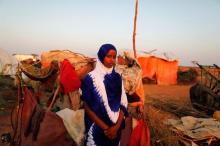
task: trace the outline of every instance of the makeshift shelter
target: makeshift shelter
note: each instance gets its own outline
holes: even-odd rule
[[[76,100],[79,101],[76,96],[78,95],[78,89],[80,85],[80,80],[75,74],[75,68],[65,59],[60,63],[60,67],[58,60],[52,60],[47,68],[40,68],[36,70],[35,66],[27,61],[22,61],[19,67],[19,71],[17,74],[18,96],[18,105],[17,110],[14,110],[17,119],[12,119],[12,123],[14,123],[14,134],[12,142],[13,142],[15,146],[19,145],[42,145],[40,146],[55,145],[59,146],[61,145],[70,146],[74,146],[79,145],[83,136],[83,128],[80,127],[85,123],[81,122],[84,118],[80,115],[83,115],[83,111],[79,110],[80,105],[76,107]],[[55,111],[51,109],[58,93],[62,94],[58,95],[63,97],[57,98],[65,100],[66,96],[69,100],[69,104],[71,104],[72,108],[68,110],[63,111],[63,107],[59,106],[59,114],[54,113]],[[38,82],[35,84],[31,84],[32,88],[27,88],[28,85],[22,77],[22,72],[32,80]],[[74,113],[73,110],[77,110],[79,114]],[[61,84],[64,91],[61,93]],[[52,101],[49,100],[48,97],[52,97]],[[54,85],[50,87],[49,82]],[[55,85],[57,89],[53,89]],[[35,86],[34,90],[31,89]],[[43,88],[45,86],[48,88]],[[56,77],[59,75],[59,78]]]
[[[95,59],[93,58],[88,57],[83,55],[84,54],[77,53],[67,50],[53,50],[46,52],[42,52],[41,57],[41,62],[42,66],[40,67],[44,68],[48,67],[53,60],[60,62],[61,62],[65,59],[68,59],[70,62],[74,67],[81,79],[91,70],[94,68]]]
[[[140,56],[139,58],[138,56],[138,61],[141,66],[142,70],[142,78],[148,78],[154,80],[156,80],[156,83],[159,85],[169,85],[176,84],[177,82],[178,61],[179,60],[169,60],[155,56]]]
[[[18,60],[16,61],[20,61],[19,62],[24,60],[31,59],[34,61],[36,61],[38,56],[39,55],[33,54],[13,54],[13,56]]]
[[[0,48],[0,74],[3,75],[14,75],[16,71],[17,63],[16,59],[13,56],[9,55],[10,54],[6,51]]]

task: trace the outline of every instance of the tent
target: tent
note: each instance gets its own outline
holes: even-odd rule
[[[0,74],[3,75],[14,75],[16,71],[17,63],[16,59],[6,51],[0,48]]]
[[[34,54],[13,54],[13,55],[16,59],[16,60],[20,62],[24,60],[31,59],[34,61],[36,61],[38,57],[38,55]]]
[[[138,62],[140,63],[142,70],[142,78],[148,78],[156,81],[158,85],[169,85],[176,84],[177,82],[178,61],[179,60],[173,59],[174,60],[167,59],[152,55],[153,56],[139,56],[138,58]]]

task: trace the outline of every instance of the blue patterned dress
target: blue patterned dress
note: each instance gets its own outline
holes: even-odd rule
[[[82,98],[87,104],[94,113],[108,125],[111,127],[116,123],[119,117],[119,113],[121,109],[127,116],[127,99],[122,82],[121,76],[116,72],[115,72],[114,68],[106,68],[98,59],[96,66],[96,68],[85,77],[82,83]],[[124,126],[124,121],[123,121],[120,129],[119,129],[117,137],[115,139],[111,140],[106,137],[103,130],[92,121],[86,113],[85,118],[86,135],[85,146],[118,146],[119,144],[121,130]]]

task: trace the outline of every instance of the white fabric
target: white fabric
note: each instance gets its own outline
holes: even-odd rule
[[[93,123],[90,128],[88,134],[88,140],[86,144],[88,146],[96,146],[95,142],[94,142],[92,134],[93,132],[94,123]]]
[[[74,111],[70,109],[66,108],[62,110],[61,110],[56,113],[58,116],[62,118],[64,125],[72,139],[79,145],[80,145],[84,137],[85,126],[84,123],[84,109],[82,109],[75,111]]]

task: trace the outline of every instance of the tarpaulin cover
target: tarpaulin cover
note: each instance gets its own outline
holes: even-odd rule
[[[139,56],[138,61],[141,66],[142,70],[142,78],[148,78],[153,80],[154,79],[156,80],[157,84],[162,85],[169,85],[176,84],[177,82],[177,81],[178,61],[176,60],[170,61],[152,56],[148,57],[140,57]]]

